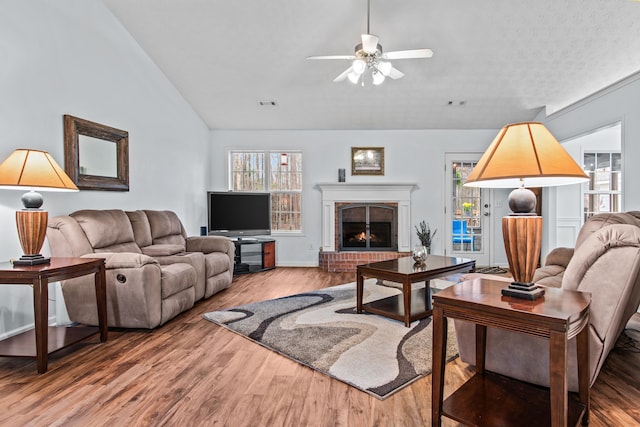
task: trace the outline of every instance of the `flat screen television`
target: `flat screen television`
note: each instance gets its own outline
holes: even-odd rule
[[[269,193],[231,192],[215,192],[211,191],[207,193],[208,209],[208,235],[222,235],[232,237],[271,235],[271,201]]]

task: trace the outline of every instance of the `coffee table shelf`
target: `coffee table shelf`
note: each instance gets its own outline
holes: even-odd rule
[[[404,304],[403,295],[400,294],[363,304],[362,309],[369,313],[376,314],[392,318],[401,321],[405,321]],[[419,288],[411,292],[411,299],[410,320],[411,322],[425,318],[431,315],[432,311],[432,305],[429,291],[429,298],[425,297],[427,292],[425,288]]]

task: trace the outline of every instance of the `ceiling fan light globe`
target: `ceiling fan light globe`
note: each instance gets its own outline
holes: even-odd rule
[[[365,71],[366,67],[366,62],[362,59],[355,59],[352,63],[352,71],[359,75],[363,73]]]
[[[384,76],[388,76],[390,71],[391,71],[392,66],[390,62],[384,61],[380,61],[377,66],[379,72],[383,74]]]
[[[357,73],[353,71],[351,71],[347,76],[350,82],[354,84],[357,84],[360,77],[360,74]]]
[[[374,86],[375,85],[379,85],[383,83],[385,79],[385,77],[381,72],[377,72],[377,71],[372,73],[372,78]]]

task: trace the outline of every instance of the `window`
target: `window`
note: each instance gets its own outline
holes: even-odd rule
[[[234,191],[265,191],[271,193],[271,224],[273,232],[301,232],[301,217],[302,167],[302,152],[264,151],[230,151],[230,188]]]
[[[620,212],[622,205],[622,194],[621,153],[617,152],[584,152],[584,169],[589,177],[589,181],[585,183],[584,196],[584,221],[595,214],[603,212]]]

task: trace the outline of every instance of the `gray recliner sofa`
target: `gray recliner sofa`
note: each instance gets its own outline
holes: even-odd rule
[[[232,285],[235,246],[229,238],[214,236],[198,236],[188,237],[182,224],[174,212],[145,210],[127,212],[120,210],[81,210],[68,215],[54,217],[49,220],[47,236],[52,255],[59,257],[103,257],[106,263],[108,324],[113,327],[138,328],[155,328],[192,307],[196,301],[209,297]],[[69,317],[74,322],[92,325],[98,324],[95,302],[95,293],[90,276],[61,281],[61,286]]]
[[[566,269],[575,251],[590,235],[604,227],[614,224],[627,224],[640,226],[640,211],[631,211],[623,213],[603,213],[592,216],[584,223],[579,232],[576,240],[574,248],[560,247],[554,249],[550,251],[546,258],[544,266],[537,269],[534,273],[533,282],[544,286],[561,287],[563,276]]]
[[[557,266],[558,274],[553,275],[536,273],[533,280],[541,284],[541,277],[552,278],[543,285],[591,293],[590,320],[588,328],[589,345],[590,385],[594,383],[606,359],[629,320],[640,304],[640,218],[633,213],[597,214],[583,225],[576,248],[563,250],[565,256],[569,255],[566,268]],[[540,338],[488,327],[485,358],[487,370],[535,384],[549,386],[549,361],[548,340]],[[475,365],[475,328],[473,324],[456,319],[454,323],[461,361]],[[578,390],[575,338],[569,341],[568,366],[569,390]],[[492,279],[508,281],[512,279],[492,275]],[[466,280],[479,276],[473,273],[462,279]]]

